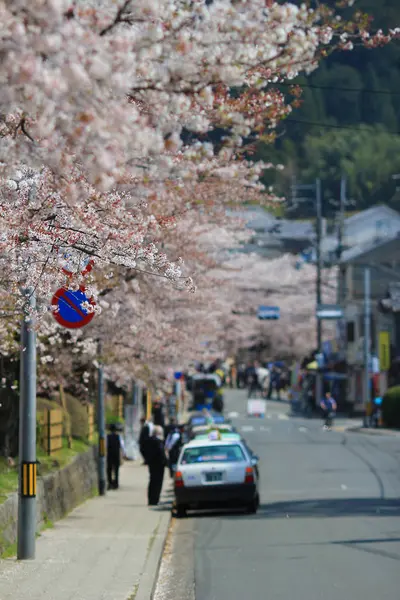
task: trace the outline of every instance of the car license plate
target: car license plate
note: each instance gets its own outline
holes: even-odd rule
[[[222,481],[222,476],[223,476],[222,472],[212,472],[210,473],[206,473],[206,481],[209,482],[218,482]]]

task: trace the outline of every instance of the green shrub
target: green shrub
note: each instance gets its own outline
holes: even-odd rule
[[[400,386],[396,386],[389,389],[386,393],[383,398],[382,405],[382,416],[385,426],[392,428],[400,428]]]
[[[106,406],[106,425],[107,427],[111,425],[124,424],[124,419],[116,415],[115,414],[111,406]]]

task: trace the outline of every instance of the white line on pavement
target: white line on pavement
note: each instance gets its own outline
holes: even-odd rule
[[[243,431],[254,431],[254,427],[252,426],[242,426],[241,429]]]
[[[341,484],[341,489],[343,490],[347,490],[347,486],[343,484]]]
[[[278,417],[279,420],[287,420],[290,418],[285,414],[279,414]]]
[[[308,430],[308,428],[304,427],[299,427],[299,431],[302,432],[307,432]]]
[[[270,427],[260,426],[260,431],[270,432],[271,430],[271,428]]]
[[[230,412],[228,415],[229,418],[237,418],[239,417],[239,413],[237,412]]]
[[[272,415],[271,414],[267,414],[267,418],[270,419],[272,418]]]

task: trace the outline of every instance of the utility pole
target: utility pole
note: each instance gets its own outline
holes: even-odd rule
[[[318,178],[315,183],[316,205],[316,265],[317,269],[316,278],[316,310],[322,303],[322,255],[321,251],[322,231],[322,201],[321,180]],[[323,392],[323,378],[321,373],[318,368],[316,376],[316,403],[318,405],[322,398]],[[317,347],[319,355],[322,355],[322,320],[317,317]]]
[[[370,401],[370,380],[369,376],[370,354],[370,343],[371,333],[370,329],[371,315],[371,300],[370,269],[367,265],[364,269],[364,410],[367,415],[367,408]]]
[[[347,183],[346,179],[343,175],[341,179],[340,194],[339,219],[338,228],[338,240],[337,257],[339,264],[338,286],[337,293],[337,304],[340,306],[344,299],[344,270],[340,263],[343,250],[344,226],[345,212],[347,189]]]
[[[321,249],[322,227],[322,204],[321,183],[320,179],[317,179],[315,184],[316,200],[316,265],[317,269],[316,278],[316,303],[318,307],[322,302],[322,256]],[[318,351],[321,352],[322,348],[322,323],[321,319],[317,319],[317,343]]]
[[[34,329],[33,313],[36,307],[36,301],[33,288],[29,288],[23,291],[25,300],[21,330],[20,377],[19,424],[19,493],[17,558],[20,560],[35,559],[36,524],[36,486],[37,468],[36,445],[36,335]]]
[[[102,344],[99,340],[98,347],[98,395],[97,416],[99,441],[98,456],[98,485],[99,495],[105,495],[106,491],[106,447],[105,424],[105,406],[104,383],[103,361],[102,352]]]

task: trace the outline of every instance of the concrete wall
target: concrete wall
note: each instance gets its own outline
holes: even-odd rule
[[[37,486],[37,532],[47,520],[54,521],[63,517],[79,504],[93,495],[97,485],[96,448],[93,447],[85,453],[77,456],[69,465],[60,470],[38,479]],[[17,537],[18,494],[14,492],[0,507],[0,554],[8,544],[16,543]]]

